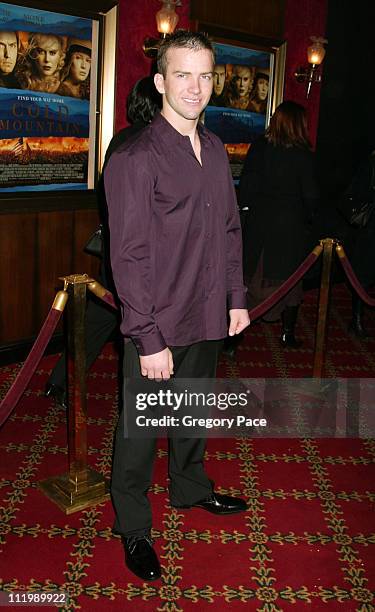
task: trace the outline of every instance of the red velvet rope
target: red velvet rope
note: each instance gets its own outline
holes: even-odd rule
[[[101,295],[101,299],[105,302],[110,306],[117,310],[118,308],[118,306],[115,301],[112,293],[108,291],[102,296]]]
[[[0,426],[5,422],[20,399],[37,367],[48,343],[61,316],[63,310],[58,310],[53,306],[50,311],[36,340],[29,355],[23,365],[12,386],[8,391],[0,405]],[[317,246],[297,269],[275,292],[259,305],[248,312],[252,321],[253,320],[260,317],[290,291],[293,287],[313,265],[323,250],[323,246]],[[119,309],[112,294],[101,286],[98,282],[95,281],[88,284],[88,288],[102,300],[115,309]]]
[[[302,278],[304,275],[312,266],[316,261],[322,252],[323,248],[322,246],[317,246],[308,256],[291,276],[270,296],[259,305],[249,311],[250,320],[252,321],[260,317],[264,314],[286,295]]]
[[[112,293],[104,288],[99,282],[95,281],[87,285],[91,292],[95,294],[99,298],[103,300],[106,303],[113,308],[117,310],[118,306],[115,301]]]
[[[375,299],[372,299],[368,294],[363,288],[354,272],[352,267],[346,255],[342,245],[337,245],[336,250],[337,254],[349,281],[351,285],[358,295],[360,299],[370,306],[375,307]]]
[[[270,296],[264,301],[253,309],[249,311],[249,315],[252,321],[260,317],[271,308],[290,291],[293,287],[313,265],[322,252],[323,248],[322,246],[318,245],[290,277]],[[112,294],[96,281],[88,284],[88,287],[95,295],[114,308],[119,309]]]
[[[44,353],[46,347],[55,329],[63,311],[52,306],[35,342],[29,354],[15,380],[2,401],[0,405],[0,428],[8,418],[20,399],[31,379]]]

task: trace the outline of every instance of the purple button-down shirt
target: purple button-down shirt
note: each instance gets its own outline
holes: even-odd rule
[[[227,308],[246,308],[245,289],[243,284],[241,230],[235,195],[226,153],[220,140],[203,126],[198,127],[201,146],[201,165],[194,153],[189,137],[182,135],[159,113],[151,123],[136,138],[122,146],[112,155],[104,173],[105,186],[109,215],[111,264],[115,283],[122,306],[122,334],[134,340],[140,355],[149,355],[160,351],[167,346],[185,346],[203,340],[219,339],[227,336]]]

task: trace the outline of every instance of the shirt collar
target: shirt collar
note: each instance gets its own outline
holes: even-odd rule
[[[179,145],[180,146],[187,146],[190,148],[190,138],[181,134],[170,124],[159,111],[155,116],[151,123],[152,128],[158,139],[162,141],[166,146],[171,147]],[[208,141],[211,141],[210,134],[206,127],[200,122],[199,122],[197,127],[202,146],[207,146]]]

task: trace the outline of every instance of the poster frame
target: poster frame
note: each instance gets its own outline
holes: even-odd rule
[[[209,23],[199,21],[195,21],[194,27],[196,31],[204,32],[210,38],[212,42],[225,45],[231,45],[236,52],[245,49],[251,51],[268,52],[272,58],[272,72],[270,75],[270,85],[268,106],[265,123],[265,128],[267,127],[271,116],[276,108],[283,100],[284,88],[285,70],[286,50],[287,44],[285,40],[272,39],[255,36],[242,31],[228,29]]]
[[[56,14],[85,18],[97,22],[98,33],[96,99],[96,107],[94,133],[94,185],[93,189],[77,190],[59,190],[29,191],[0,192],[0,214],[39,211],[87,209],[97,208],[97,203],[95,189],[98,182],[104,156],[104,152],[107,142],[112,136],[114,131],[116,64],[112,51],[116,46],[116,42],[118,22],[118,5],[117,0],[105,0],[94,2],[94,6],[86,3],[87,9],[81,6],[73,9],[72,5],[57,1],[48,5],[42,2],[26,0],[5,1],[6,4],[12,4],[27,8],[52,12]]]

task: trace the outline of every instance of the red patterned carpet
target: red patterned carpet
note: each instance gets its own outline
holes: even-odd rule
[[[54,356],[44,358],[20,404],[0,433],[1,466],[1,590],[67,591],[70,595],[70,604],[59,609],[92,611],[96,610],[173,611],[248,610],[274,612],[281,610],[333,610],[369,612],[375,610],[375,499],[374,482],[375,444],[374,440],[216,439],[208,442],[206,468],[220,492],[245,496],[250,504],[248,513],[226,517],[215,517],[200,510],[178,512],[168,506],[165,441],[161,441],[150,496],[154,512],[154,540],[164,568],[162,580],[152,583],[142,583],[125,568],[120,540],[111,534],[113,514],[110,502],[67,517],[37,489],[37,481],[66,471],[67,461],[65,413],[43,396],[43,389],[49,372],[56,360]],[[282,351],[277,345],[278,325],[259,323],[250,330],[234,364],[222,361],[219,376],[300,377],[311,376],[316,293],[307,293],[302,309],[298,331],[305,347],[297,351]],[[97,470],[109,476],[111,461],[111,444],[117,412],[116,373],[117,361],[112,346],[108,345],[90,373],[88,388],[89,414],[89,462]],[[358,377],[375,378],[375,340],[360,342],[347,336],[346,327],[350,311],[349,295],[343,287],[336,287],[334,292],[330,324],[326,373],[330,377]],[[0,385],[4,393],[19,366],[0,369]],[[373,310],[367,314],[368,327],[375,339],[375,314]]]

